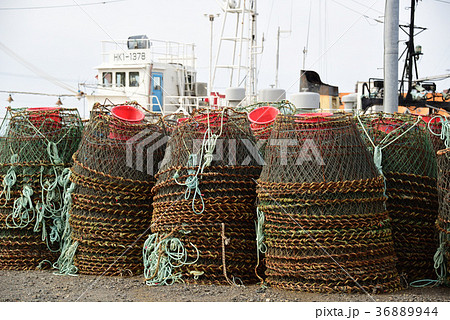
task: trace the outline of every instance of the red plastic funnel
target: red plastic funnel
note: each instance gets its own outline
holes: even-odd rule
[[[248,114],[248,117],[249,121],[255,124],[268,124],[274,121],[275,121],[276,117],[280,112],[277,108],[270,106],[264,106],[257,108],[252,111]]]
[[[112,115],[117,118],[124,121],[131,122],[139,122],[143,120],[145,116],[143,112],[136,108],[132,106],[124,105],[120,105],[122,106],[116,106],[111,109]]]

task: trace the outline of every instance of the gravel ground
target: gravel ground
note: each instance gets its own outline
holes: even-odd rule
[[[103,301],[114,302],[132,302],[136,301],[147,302],[188,302],[192,301],[199,302],[220,302],[224,301],[229,302],[239,301],[244,302],[281,302],[290,301],[313,302],[340,302],[371,301],[369,296],[362,294],[321,294],[286,291],[270,288],[263,288],[257,284],[244,287],[238,287],[211,285],[196,285],[178,284],[162,287],[150,287],[145,284],[142,276],[124,278],[118,277],[99,277],[83,275],[73,276],[65,276],[53,275],[51,271],[0,271],[0,302],[17,301],[61,301],[70,302],[74,301],[95,302]],[[438,287],[436,288],[410,288],[392,294],[376,295],[372,296],[376,301],[385,302],[393,301],[404,302],[419,302],[450,301],[450,287]]]

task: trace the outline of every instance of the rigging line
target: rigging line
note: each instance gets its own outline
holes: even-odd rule
[[[77,92],[74,88],[70,86],[41,70],[18,55],[1,42],[0,43],[0,49],[20,63],[39,76],[68,91],[75,93]]]
[[[363,14],[354,9],[347,6],[335,0],[330,0],[333,2],[349,10],[366,18],[366,19],[370,19],[376,21],[376,22],[380,22],[380,20],[373,18],[365,14],[365,13]],[[369,7],[366,11],[366,12],[371,9]]]
[[[31,79],[41,79],[42,77],[34,75],[28,74],[22,74],[6,72],[0,72],[0,76],[17,77]],[[71,79],[64,79],[60,78],[56,80],[61,81],[74,82],[78,83],[79,80]]]
[[[324,13],[325,17],[324,20],[324,48],[328,47],[327,46],[327,31],[328,25],[327,20],[328,22],[327,11],[327,3],[325,0],[324,7]],[[328,59],[327,55],[325,55],[324,60],[324,67],[325,71],[324,73],[325,77],[325,81],[329,82],[328,81]]]
[[[333,42],[329,48],[327,48],[325,52],[315,60],[315,62],[310,66],[314,66],[321,58],[323,54],[324,55],[334,47],[340,40],[342,38],[355,26],[364,15],[360,15],[347,29],[344,33],[343,33]],[[286,92],[289,90],[300,81],[301,75],[302,77],[304,73],[302,73],[298,79],[292,83],[292,84],[286,91]],[[377,0],[375,0],[371,6],[372,7],[376,4]],[[368,11],[369,9],[365,10]]]
[[[366,7],[364,8],[369,8],[371,10],[380,14],[384,15],[384,12],[373,8],[370,8],[365,4],[358,1],[353,0],[349,0],[360,5],[361,6]]]
[[[266,35],[268,36],[269,33],[269,29],[272,16],[273,7],[275,0],[272,0],[271,8],[270,10],[268,22],[266,30]],[[257,74],[257,77],[259,77],[259,75],[261,68],[262,62],[264,55],[265,51],[263,51],[260,58]]]
[[[110,38],[112,42],[116,44],[123,52],[126,52],[118,42],[100,25],[87,11],[83,9],[79,3],[75,0],[72,0],[89,18],[91,20]],[[145,67],[143,70],[143,72],[144,74],[150,77],[152,82],[153,82],[154,78],[151,73],[149,74],[146,69]],[[163,88],[165,87],[161,87],[161,88],[163,92],[166,96],[169,96],[168,92]],[[180,70],[183,71],[183,70],[184,69]],[[178,68],[177,71],[178,73]]]
[[[450,1],[438,0],[433,0],[435,1],[443,3],[450,4]]]
[[[6,11],[7,10],[24,10],[43,9],[49,9],[60,8],[75,7],[78,5],[56,5],[54,6],[49,6],[29,7],[25,7],[5,8],[0,8],[0,10]],[[126,0],[112,0],[110,1],[105,1],[93,3],[89,3],[81,4],[81,6],[100,5],[109,4],[109,3],[125,1]]]
[[[39,95],[46,96],[65,97],[74,97],[77,95],[69,94],[54,94],[35,92],[17,91],[0,90],[1,93],[20,94]]]

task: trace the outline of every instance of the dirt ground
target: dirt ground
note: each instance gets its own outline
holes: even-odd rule
[[[362,294],[321,294],[286,291],[270,288],[264,288],[259,285],[254,285],[243,287],[238,287],[211,285],[201,285],[175,284],[171,286],[159,287],[151,287],[146,285],[142,276],[124,278],[118,277],[101,277],[81,275],[75,276],[67,276],[55,275],[50,271],[0,271],[0,302],[23,301],[32,302],[58,301],[71,302],[75,301],[92,302],[132,302],[136,301],[145,302],[151,302],[155,301],[162,302],[223,302],[283,302],[288,301],[311,302],[338,302],[371,301],[369,296]],[[376,295],[372,296],[376,301],[383,302],[397,301],[402,302],[419,302],[450,301],[450,287],[436,287],[434,288],[410,288],[392,294]]]

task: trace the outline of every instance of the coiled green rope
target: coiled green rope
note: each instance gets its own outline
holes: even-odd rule
[[[447,274],[445,262],[446,242],[446,235],[442,231],[439,235],[439,240],[440,244],[433,258],[434,260],[434,268],[437,276],[437,280],[429,279],[423,279],[412,282],[410,284],[411,287],[425,287],[430,286],[434,287],[445,283],[446,275]]]
[[[427,126],[430,133],[436,136],[439,136],[443,141],[446,148],[450,148],[450,123],[446,116],[442,115],[436,115],[430,119]],[[441,133],[436,133],[431,129],[431,125],[436,118],[440,118],[441,128]]]
[[[11,213],[6,217],[5,223],[8,228],[24,228],[35,219],[36,213],[32,200],[33,191],[31,187],[25,184],[22,191],[22,195],[14,201],[13,209]]]
[[[60,218],[58,222],[59,229],[58,230],[61,252],[60,256],[53,266],[54,268],[58,270],[55,274],[68,275],[75,275],[79,269],[74,264],[73,260],[78,246],[78,242],[72,242],[71,236],[72,230],[69,222],[72,205],[72,197],[71,195],[74,190],[76,185],[70,181],[71,172],[69,168],[63,169],[63,171],[58,180],[59,185],[64,188],[63,195],[64,195],[63,199],[64,205],[62,209]]]
[[[15,171],[16,167],[14,164],[17,164],[19,161],[19,155],[17,154],[13,154],[10,159],[10,161],[11,165],[3,179],[2,183],[3,189],[1,193],[0,194],[0,198],[5,194],[5,203],[3,206],[4,208],[7,204],[7,203],[11,198],[11,188],[16,184],[17,180],[17,176]]]
[[[187,252],[182,242],[177,238],[171,236],[172,233],[159,237],[158,233],[151,234],[145,242],[143,249],[144,275],[146,279],[146,284],[151,286],[162,285],[171,285],[177,282],[183,282],[181,272],[174,272],[175,269],[187,265],[195,264],[199,258],[199,251],[191,242],[190,245],[196,250],[197,256],[195,260],[189,263],[188,260]]]

